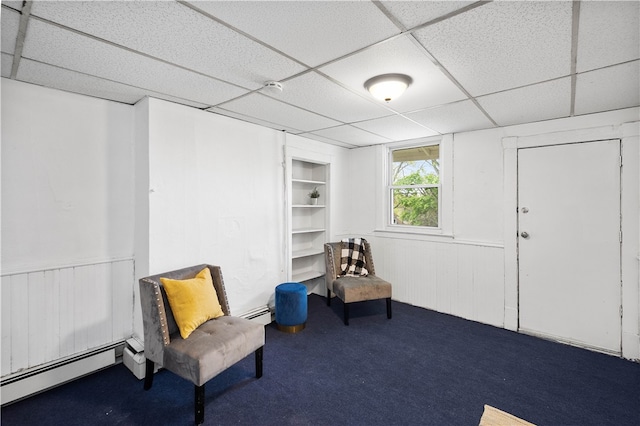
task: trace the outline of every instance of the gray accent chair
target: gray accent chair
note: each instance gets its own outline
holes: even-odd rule
[[[344,276],[340,276],[341,268],[341,260],[342,242],[332,242],[324,244],[326,272],[325,279],[327,290],[327,306],[330,306],[332,293],[342,300],[344,307],[344,324],[349,326],[349,304],[355,302],[367,301],[381,299],[386,299],[387,318],[392,319],[391,297],[392,295],[392,284],[375,275],[375,267],[371,251],[370,244],[364,239],[362,239],[364,246],[365,266],[368,271],[368,275],[363,277]]]
[[[203,264],[146,277],[139,280],[144,336],[144,352],[146,359],[146,371],[143,389],[148,390],[152,387],[155,366],[162,367],[193,383],[195,387],[195,424],[204,423],[204,391],[205,383],[226,369],[253,353],[255,354],[256,377],[260,378],[262,374],[263,347],[265,342],[264,325],[242,318],[230,316],[230,311],[220,267]],[[200,325],[186,340],[181,337],[161,281],[160,277],[180,280],[193,278],[205,267],[209,268],[213,282],[224,315]]]

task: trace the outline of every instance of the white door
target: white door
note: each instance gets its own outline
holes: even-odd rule
[[[620,197],[620,140],[593,142],[520,149],[518,153],[519,299],[519,327],[521,331],[613,353],[621,352]]]

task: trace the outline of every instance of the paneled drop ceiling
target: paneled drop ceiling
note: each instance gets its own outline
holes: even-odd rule
[[[1,68],[3,77],[132,105],[147,95],[345,147],[355,147],[607,111],[640,105],[640,2],[636,1],[478,1],[33,1],[2,1]],[[408,73],[414,81],[404,95],[388,104],[374,100],[362,86],[368,78],[385,73]],[[265,81],[281,81],[284,91],[264,88]]]

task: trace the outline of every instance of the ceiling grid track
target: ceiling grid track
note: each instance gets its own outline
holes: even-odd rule
[[[278,54],[283,56],[288,59],[297,63],[306,68],[311,68],[311,67],[297,59],[253,36],[237,28],[190,3],[184,0],[176,0],[176,2],[214,21],[258,44],[273,51]]]
[[[493,1],[479,1],[471,4],[465,7],[409,29],[396,19],[379,0],[375,0],[374,4],[402,31],[401,35],[406,35],[443,74],[470,100],[495,127],[499,127],[496,122],[479,103],[474,96],[470,94],[462,84],[430,53],[426,47],[421,44],[413,34],[415,32],[419,30],[433,25],[458,15],[485,5]]]
[[[448,70],[412,35],[410,37],[412,41],[420,47],[425,54],[432,62],[457,88],[463,92],[463,93],[483,114],[495,127],[500,127],[497,123],[480,104],[474,96],[470,94],[462,84],[458,82]]]
[[[578,45],[579,29],[580,7],[580,0],[574,0],[572,4],[572,18],[571,53],[571,69],[570,73],[571,77],[571,88],[570,111],[570,116],[575,116],[576,87],[577,79],[577,57]]]
[[[16,40],[13,60],[10,78],[15,80],[16,78],[22,54],[24,43],[26,37],[26,33],[31,12],[32,1],[25,1],[22,9],[19,23],[18,34]]]
[[[181,69],[185,71],[194,73],[213,80],[226,84],[231,85],[243,90],[251,90],[246,87],[241,86],[232,82],[220,79],[204,73],[167,60],[162,59],[157,57],[131,48],[84,32],[58,23],[35,15],[31,17],[45,23],[79,35],[123,50],[132,53]]]
[[[149,96],[326,142],[350,147],[376,145],[389,140],[405,140],[577,116],[639,105],[637,77],[640,67],[637,30],[640,14],[638,2],[591,2],[576,0],[561,2],[503,2],[492,0],[473,0],[466,2],[398,2],[379,0],[337,2],[324,8],[318,1],[306,6],[303,1],[247,3],[202,3],[192,0],[176,0],[169,2],[123,2],[39,2],[29,0],[3,2],[3,77],[131,105],[141,96]],[[410,90],[398,102],[384,103],[374,100],[362,84],[372,76],[400,72],[414,77]],[[284,93],[264,91],[264,83],[274,79],[285,86]],[[111,57],[123,67],[100,67]]]
[[[183,0],[178,0],[178,2],[242,35],[292,60],[308,69],[279,80],[285,82],[311,72],[315,73],[348,91],[376,105],[381,104],[368,96],[364,96],[357,91],[323,73],[320,69],[333,63],[338,62],[385,43],[390,42],[401,37],[407,37],[426,53],[429,60],[441,70],[480,110],[495,127],[499,126],[472,96],[464,88],[415,38],[412,33],[416,31],[435,24],[468,11],[492,2],[494,0],[485,0],[476,2],[410,29],[407,28],[387,10],[383,4],[377,0],[372,1],[385,16],[399,29],[400,33],[353,51],[341,56],[315,66],[309,66],[271,46],[198,8]],[[219,107],[260,91],[261,88],[210,107]],[[400,113],[385,105],[381,105],[392,114],[400,115],[424,128],[435,131],[428,127],[407,118],[404,113]],[[306,109],[284,102],[288,105],[305,110]]]

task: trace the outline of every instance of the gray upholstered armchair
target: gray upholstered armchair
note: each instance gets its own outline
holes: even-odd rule
[[[325,254],[325,263],[326,269],[325,278],[327,290],[327,306],[330,306],[332,293],[342,300],[344,305],[344,321],[345,325],[349,325],[349,304],[355,302],[382,299],[386,299],[387,316],[390,320],[392,316],[391,300],[392,292],[392,284],[375,275],[375,267],[369,243],[363,238],[364,254],[366,268],[368,271],[368,276],[341,276],[341,262],[342,242],[332,242],[324,244]]]
[[[191,267],[139,279],[144,335],[144,351],[146,359],[146,373],[144,383],[144,390],[150,389],[153,382],[153,373],[156,366],[164,368],[195,384],[195,423],[199,424],[204,422],[204,386],[206,382],[250,354],[255,352],[256,378],[262,377],[262,362],[265,334],[264,325],[242,318],[230,316],[230,312],[220,266],[200,265]],[[195,329],[186,339],[182,339],[160,278],[167,278],[181,280],[193,278],[206,267],[209,268],[213,282],[224,316],[209,320]]]

